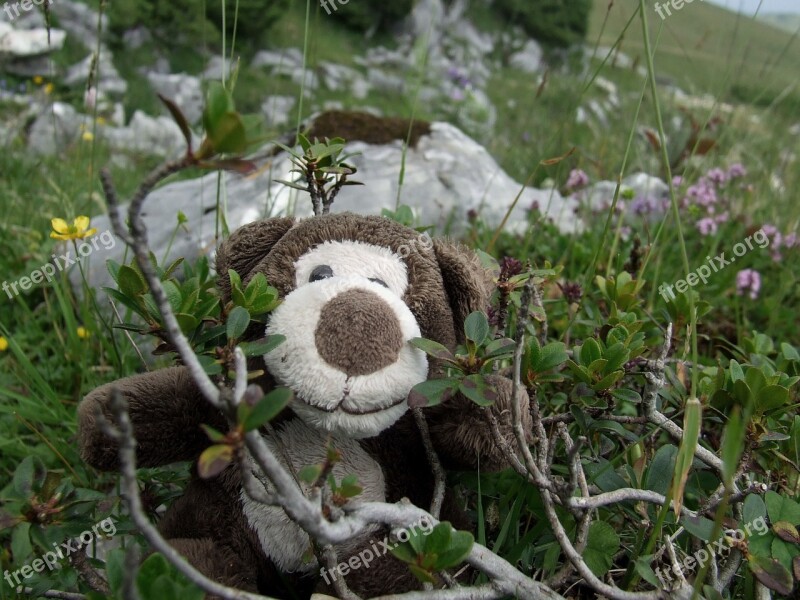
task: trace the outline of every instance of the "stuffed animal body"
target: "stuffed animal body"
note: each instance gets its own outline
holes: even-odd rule
[[[224,274],[233,268],[245,284],[258,272],[280,291],[282,303],[270,316],[266,331],[252,326],[246,335],[255,340],[266,333],[285,335],[286,341],[249,367],[267,371],[258,382],[265,391],[282,384],[295,392],[289,407],[274,420],[265,440],[275,456],[295,473],[307,465],[323,463],[329,443],[342,454],[332,473],[337,480],[355,474],[363,490],[357,500],[396,502],[403,498],[428,509],[433,493],[433,474],[406,398],[415,384],[441,375],[441,368],[407,341],[423,336],[453,349],[462,339],[463,320],[470,312],[487,308],[491,284],[475,255],[459,245],[427,238],[389,219],[344,213],[307,219],[273,218],[243,226],[221,245],[216,258],[222,301],[230,299],[230,284]],[[280,597],[306,597],[313,591],[330,591],[329,582],[321,581],[317,559],[308,560],[310,539],[279,507],[260,504],[244,493],[238,465],[232,465],[215,478],[203,481],[194,473],[183,495],[170,506],[158,529],[197,569],[225,584]],[[101,387],[89,394],[79,408],[80,445],[83,459],[100,470],[117,467],[117,446],[98,429],[95,417],[98,408],[110,419],[108,405],[112,386],[116,386],[127,399],[138,446],[138,466],[149,467],[196,459],[210,443],[198,425],[206,423],[224,432],[228,427],[222,415],[205,402],[185,368],[176,367],[129,377]],[[488,377],[498,395],[494,405],[484,410],[459,394],[424,411],[434,446],[445,468],[494,470],[504,466],[503,456],[494,443],[483,411],[492,410],[500,424],[501,434],[511,441],[511,381],[501,376]],[[351,571],[346,580],[351,589],[364,597],[422,588],[402,562],[387,554],[363,569]],[[387,533],[377,524],[335,548],[343,563]],[[448,489],[441,517],[462,529],[470,526]],[[526,432],[530,429],[527,394],[517,397]],[[254,470],[268,491],[272,484]]]

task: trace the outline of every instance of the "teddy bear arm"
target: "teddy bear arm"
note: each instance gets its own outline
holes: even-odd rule
[[[225,431],[225,421],[222,415],[205,400],[185,367],[174,367],[132,376],[101,386],[86,396],[79,406],[78,413],[79,446],[82,457],[87,463],[101,470],[114,470],[118,468],[118,444],[103,432],[97,418],[98,408],[108,422],[114,422],[110,407],[112,389],[116,387],[127,401],[128,409],[137,443],[137,467],[154,467],[194,458],[211,443],[199,425],[205,423],[221,431]]]
[[[516,441],[513,430],[512,419],[512,382],[508,378],[496,375],[490,375],[485,378],[498,394],[493,406],[482,408],[462,395],[458,394],[442,404],[425,411],[433,443],[444,466],[449,469],[480,469],[484,471],[495,471],[505,469],[508,465],[503,453],[495,442],[486,412],[490,411],[495,416],[501,436],[511,448],[516,448]],[[523,388],[518,391],[519,416],[522,421],[523,429],[530,440],[532,426],[527,391]]]

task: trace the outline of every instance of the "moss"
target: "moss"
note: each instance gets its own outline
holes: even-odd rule
[[[320,139],[337,137],[341,137],[350,142],[357,140],[376,145],[387,144],[395,140],[408,140],[411,147],[415,147],[420,137],[430,133],[430,123],[423,121],[415,120],[411,125],[410,137],[409,132],[410,119],[387,117],[378,117],[367,113],[351,111],[328,111],[321,114],[314,122],[308,134],[311,139],[315,137]]]

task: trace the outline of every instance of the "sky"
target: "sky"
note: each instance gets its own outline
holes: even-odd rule
[[[800,0],[763,0],[759,13],[782,12],[800,13]],[[754,14],[759,5],[759,0],[706,0],[723,6],[736,11],[740,9],[746,14]]]

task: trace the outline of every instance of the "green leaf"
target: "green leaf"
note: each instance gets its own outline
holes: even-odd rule
[[[620,546],[620,540],[618,535],[612,526],[608,523],[604,521],[594,521],[590,524],[587,540],[586,547],[583,553],[583,558],[587,565],[597,577],[603,577],[612,565],[613,559]]]
[[[650,464],[645,482],[645,488],[652,491],[655,491],[663,495],[666,495],[675,466],[675,462],[678,451],[677,447],[671,444],[662,446],[657,450]]]
[[[764,497],[769,518],[772,523],[780,521],[785,521],[795,525],[800,525],[800,504],[769,489]]]
[[[447,551],[450,545],[453,528],[449,522],[441,522],[435,526],[426,538],[416,528],[412,530],[412,534],[409,541],[414,549],[419,553],[425,552],[437,555]]]
[[[768,385],[759,391],[756,397],[756,409],[760,412],[765,412],[782,407],[786,404],[789,398],[789,389],[778,385]]]
[[[207,448],[201,454],[198,460],[198,475],[205,479],[212,478],[220,474],[228,465],[233,460],[234,450],[230,445],[224,444],[216,444]]]
[[[306,483],[311,484],[315,483],[321,475],[323,469],[322,465],[316,464],[314,465],[308,465],[300,469],[297,475],[300,480]]]
[[[792,592],[793,584],[792,574],[778,561],[772,558],[752,554],[748,556],[748,562],[751,570],[757,579],[766,587],[777,592],[782,595],[788,595]]]
[[[580,365],[588,366],[594,362],[602,358],[600,347],[597,341],[592,338],[588,338],[580,348]]]
[[[474,539],[471,533],[463,531],[452,531],[451,533],[449,546],[447,550],[439,554],[435,564],[436,570],[441,570],[456,566],[463,562],[470,553],[474,544]]]
[[[246,151],[247,147],[247,142],[246,131],[239,115],[235,113],[225,113],[219,120],[213,134],[209,138],[216,153],[225,154],[240,154]]]
[[[263,339],[251,342],[241,342],[239,346],[247,357],[256,356],[262,356],[267,354],[272,351],[285,341],[286,337],[280,334],[273,334]]]
[[[435,406],[444,401],[452,395],[458,387],[459,383],[457,379],[453,378],[445,378],[443,379],[435,379],[422,382],[414,386],[408,396],[408,403],[409,407],[426,407]]]
[[[627,402],[636,403],[642,403],[641,395],[637,391],[629,389],[623,388],[619,388],[611,391],[611,395],[618,400]]]
[[[493,388],[487,384],[480,374],[475,374],[468,376],[461,380],[458,389],[463,395],[475,403],[480,406],[489,406],[493,404],[496,399],[497,395]]]
[[[800,544],[800,535],[796,527],[792,524],[786,521],[778,521],[773,523],[772,528],[773,532],[782,540],[796,544]]]
[[[286,407],[291,400],[293,395],[291,389],[284,387],[280,387],[268,393],[254,406],[241,425],[246,432],[251,431],[260,427],[274,418]]]
[[[482,312],[476,311],[471,313],[466,319],[464,325],[465,334],[467,339],[472,341],[479,346],[483,343],[489,334],[490,329],[486,315]]]
[[[538,373],[543,373],[552,370],[566,362],[568,358],[565,344],[561,342],[551,342],[540,349],[538,360],[532,365],[534,370]]]
[[[728,422],[723,433],[721,448],[722,468],[723,481],[732,484],[734,475],[743,451],[746,432],[746,425],[741,415],[740,407],[736,406],[733,408]]]
[[[212,81],[209,85],[206,97],[206,104],[202,118],[203,126],[208,137],[212,137],[213,133],[217,130],[220,121],[225,114],[233,112],[235,109],[232,97],[220,82]]]
[[[246,330],[250,322],[250,316],[248,312],[244,307],[236,306],[229,314],[226,323],[226,332],[229,340],[234,340],[239,338]]]
[[[624,365],[628,360],[630,353],[623,343],[616,343],[605,350],[604,357],[608,362],[605,368],[605,372],[608,373],[615,371]]]
[[[419,337],[410,339],[409,343],[413,346],[421,350],[427,354],[437,359],[454,361],[456,359],[451,352],[443,345],[434,341]]]
[[[200,427],[206,434],[211,441],[217,443],[222,442],[226,436],[212,427],[205,424],[201,424]]]
[[[744,373],[742,368],[736,360],[731,359],[729,365],[729,370],[731,375],[731,379],[734,383],[739,380],[744,380]]]
[[[191,145],[192,135],[190,127],[183,113],[175,103],[160,94],[157,94],[162,103],[164,104],[170,113],[173,119],[178,125],[183,134],[189,150],[191,149]]]
[[[763,499],[758,494],[749,494],[746,498],[743,504],[743,519],[744,523],[754,523],[757,519],[767,517],[767,510]]]
[[[21,564],[33,551],[30,539],[30,533],[31,523],[27,522],[22,522],[15,526],[11,535],[11,550],[16,564]]]
[[[133,298],[144,293],[147,289],[147,283],[138,271],[127,265],[120,265],[118,273],[118,280],[120,292],[127,296]]]
[[[12,488],[19,498],[24,499],[29,499],[32,493],[32,488],[36,473],[36,469],[33,456],[26,456],[16,467],[12,481]]]
[[[684,433],[676,460],[676,467],[672,484],[674,508],[676,514],[680,516],[685,487],[697,447],[700,433],[702,417],[702,407],[698,398],[689,398],[685,403],[684,424]]]

